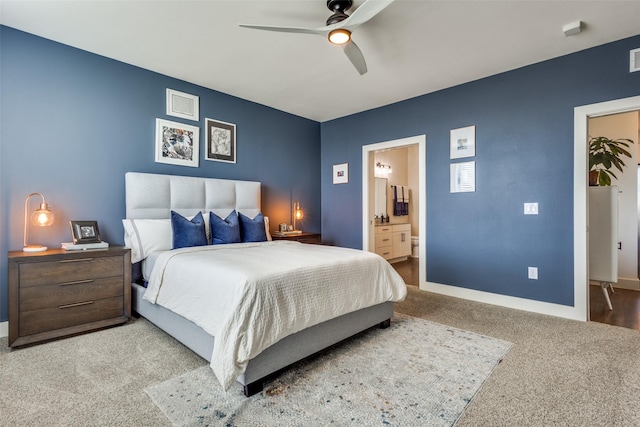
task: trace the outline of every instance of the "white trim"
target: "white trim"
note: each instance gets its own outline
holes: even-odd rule
[[[588,118],[639,110],[640,108],[640,96],[632,97],[577,107],[574,110],[574,237],[574,297],[573,318],[585,321],[589,319],[589,313],[588,256],[588,211],[587,207],[588,199],[588,158],[587,154]]]
[[[436,283],[428,282],[419,287],[422,290],[473,301],[526,311],[576,320],[584,320],[579,317],[573,307],[550,303],[515,297],[464,288]]]
[[[2,338],[8,336],[8,321],[4,321],[6,322],[0,322],[0,338]]]
[[[362,246],[363,250],[368,250],[371,236],[370,235],[369,200],[370,170],[369,154],[375,151],[418,144],[418,153],[419,171],[418,175],[419,185],[418,191],[419,195],[419,227],[420,231],[419,238],[419,278],[420,288],[426,281],[426,182],[426,134],[410,137],[366,145],[362,146],[362,219]]]

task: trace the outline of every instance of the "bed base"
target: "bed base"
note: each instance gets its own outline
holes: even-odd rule
[[[386,328],[390,326],[390,319],[393,314],[394,302],[386,302],[338,317],[308,328],[286,337],[265,350],[249,362],[245,372],[236,379],[242,385],[245,396],[250,396],[262,391],[265,381],[273,377],[292,364],[334,345],[358,333],[375,326]],[[192,322],[162,307],[148,302],[141,298],[146,288],[134,283],[132,287],[132,310],[160,328],[209,362],[213,353],[214,338]]]

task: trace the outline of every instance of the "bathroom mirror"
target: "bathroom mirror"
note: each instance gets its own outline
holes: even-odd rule
[[[374,214],[379,217],[387,215],[387,178],[381,178],[375,177],[375,209]]]

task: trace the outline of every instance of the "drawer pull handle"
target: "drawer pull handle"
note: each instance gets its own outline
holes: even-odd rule
[[[64,286],[77,284],[90,283],[94,281],[91,279],[86,279],[88,280],[83,280],[73,281],[61,283],[60,282],[59,286]]]
[[[61,260],[58,262],[63,263],[70,263],[79,262],[90,261],[94,259],[92,258],[81,258],[79,259]]]
[[[69,308],[86,305],[92,304],[95,302],[93,301],[85,301],[87,302],[83,302],[65,305],[59,306],[59,309],[64,309]]]
[[[385,242],[386,242],[390,240],[391,239],[385,238],[387,239],[381,239]]]
[[[384,252],[383,255],[388,255],[391,253],[389,252]]]

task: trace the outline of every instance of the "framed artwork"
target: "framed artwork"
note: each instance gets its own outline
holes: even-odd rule
[[[339,164],[333,165],[333,184],[341,184],[348,183],[348,163]]]
[[[475,162],[473,161],[468,162],[454,163],[450,165],[450,193],[469,192],[475,192]]]
[[[190,120],[199,121],[199,97],[167,88],[166,91],[166,114],[172,116]]]
[[[205,121],[206,143],[205,141],[206,149],[205,159],[208,160],[232,163],[236,163],[236,125],[233,124],[206,118]]]
[[[450,131],[450,159],[455,159],[475,156],[475,126],[470,126],[464,128],[454,129]]]
[[[198,167],[199,163],[199,128],[197,127],[169,121],[161,119],[156,119],[156,133],[155,162],[192,167]]]
[[[101,243],[97,221],[70,221],[70,226],[72,234],[73,242],[74,244]]]

